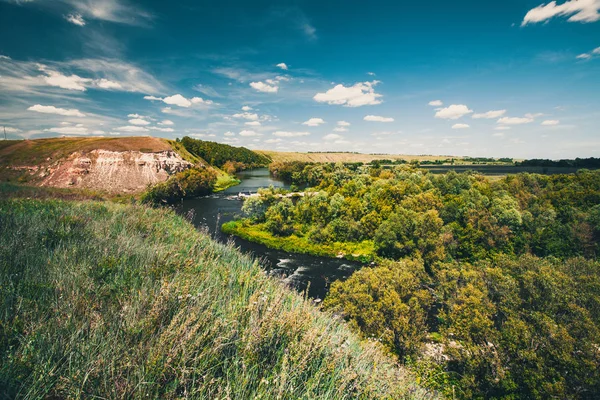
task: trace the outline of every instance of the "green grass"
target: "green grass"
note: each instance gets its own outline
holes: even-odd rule
[[[225,190],[231,187],[238,185],[241,181],[235,177],[227,174],[219,170],[218,171],[220,172],[213,190],[215,192],[220,192]]]
[[[1,398],[121,398],[270,399],[423,398],[429,396],[414,383],[413,377],[384,355],[375,342],[361,342],[338,318],[320,311],[308,301],[264,273],[258,264],[232,247],[216,243],[173,212],[104,202],[76,202],[13,199],[0,201],[0,390]]]
[[[265,245],[270,248],[283,250],[289,252],[300,253],[333,258],[339,257],[353,261],[368,262],[373,261],[376,255],[373,241],[367,240],[359,243],[349,242],[337,242],[322,244],[310,242],[307,237],[292,235],[285,237],[276,236],[267,231],[264,224],[253,224],[246,220],[240,220],[224,223],[221,230],[225,233],[234,235],[246,240]]]

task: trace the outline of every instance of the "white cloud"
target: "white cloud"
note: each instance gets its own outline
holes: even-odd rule
[[[435,118],[448,119],[454,120],[460,118],[473,112],[473,111],[469,109],[466,105],[451,105],[448,107],[438,110],[435,115]]]
[[[57,133],[61,134],[70,135],[87,135],[88,133],[88,129],[84,127],[74,127],[70,126],[66,127],[62,126],[64,127],[56,127],[44,130],[47,132]]]
[[[229,131],[227,132],[225,132],[224,135],[226,137],[231,137],[236,135],[233,132]]]
[[[280,63],[275,66],[278,67],[282,69],[283,70],[288,70],[288,66],[284,63]]]
[[[69,90],[85,91],[86,87],[85,85],[90,83],[93,81],[90,79],[84,78],[74,75],[67,76],[55,71],[45,71],[45,68],[40,68],[48,75],[43,77],[43,79],[48,85],[58,87]]]
[[[554,17],[560,16],[565,17],[569,15],[568,22],[594,22],[600,20],[600,0],[570,0],[558,5],[556,1],[540,5],[528,11],[522,22],[522,26],[532,23],[537,23],[549,20]]]
[[[534,119],[529,117],[504,117],[499,119],[498,119],[497,123],[499,124],[508,125],[515,125],[526,124],[530,123],[534,121]]]
[[[246,124],[244,125],[251,126],[261,126],[261,123],[258,121],[249,121],[244,123]]]
[[[55,114],[64,116],[85,117],[85,114],[81,113],[78,109],[67,109],[59,108],[52,106],[46,106],[37,104],[28,108],[29,111],[33,111],[41,113],[51,114]]]
[[[148,132],[148,129],[144,127],[140,126],[133,126],[129,125],[131,126],[125,126],[117,128],[115,129],[118,131],[135,133],[144,132]]]
[[[144,99],[152,101],[161,101],[169,105],[176,105],[184,108],[188,108],[194,104],[202,104],[211,105],[214,103],[210,100],[205,100],[199,97],[194,97],[190,99],[186,98],[180,94],[177,94],[163,98],[152,96],[144,96]]]
[[[65,19],[70,22],[76,25],[80,26],[84,26],[87,24],[86,23],[81,14],[73,13],[75,14],[70,14],[65,16]]]
[[[323,137],[323,140],[328,141],[333,141],[343,139],[343,136],[336,134],[328,134]]]
[[[123,87],[119,82],[115,82],[104,78],[95,81],[95,85],[99,88],[105,89],[108,90],[118,90],[123,89]]]
[[[252,109],[252,107],[246,105],[241,108],[243,112],[244,111],[251,111]]]
[[[240,118],[252,121],[256,121],[259,120],[259,116],[255,113],[251,113],[245,112],[243,113],[238,113],[231,116],[234,118]]]
[[[534,119],[545,115],[542,113],[528,113],[524,115],[527,118]]]
[[[150,124],[150,122],[140,118],[129,119],[129,124],[134,125],[141,126],[145,126]]]
[[[338,121],[337,124],[338,126],[347,127],[351,125],[349,122],[343,121]]]
[[[174,122],[170,120],[163,120],[163,121],[158,123],[158,125],[163,125],[170,126],[174,125]]]
[[[243,130],[238,134],[241,136],[246,137],[250,137],[261,136],[261,135],[254,131],[250,130]]]
[[[316,127],[321,125],[325,123],[325,121],[321,118],[310,118],[310,119],[302,123],[302,125],[304,125],[312,127]]]
[[[472,117],[474,119],[494,119],[502,117],[506,112],[506,110],[497,110],[493,111],[489,111],[484,113],[473,114]]]
[[[579,59],[588,60],[597,56],[600,56],[600,47],[595,48],[595,49],[588,53],[584,53],[577,56],[576,58]]]
[[[257,82],[251,82],[250,85],[253,88],[261,92],[268,93],[277,93],[279,89],[279,87],[275,84],[268,84],[261,81]],[[275,81],[271,80],[269,81],[273,82]]]
[[[508,126],[499,126],[494,128],[494,129],[498,131],[506,130],[510,130],[512,128]]]
[[[459,123],[458,124],[454,124],[452,127],[452,129],[466,129],[471,127],[467,124]]]
[[[157,131],[169,133],[170,132],[174,132],[174,129],[172,128],[153,127],[152,127],[149,127],[149,129]]]
[[[298,137],[307,136],[311,134],[308,132],[297,132],[281,131],[277,131],[273,133],[274,136],[283,137]]]
[[[376,122],[393,122],[395,118],[385,117],[372,115],[368,115],[363,118],[365,121]]]
[[[559,125],[560,123],[560,121],[558,120],[546,120],[542,122],[541,125],[546,126],[552,126]]]
[[[373,81],[371,82],[360,82],[348,87],[341,84],[336,85],[335,87],[323,93],[318,93],[312,98],[318,102],[323,102],[335,105],[343,105],[349,107],[358,107],[368,105],[373,105],[380,104],[382,95],[375,92],[374,88],[380,81]]]
[[[348,130],[347,128],[342,126],[339,126],[333,129],[335,130],[333,131],[338,132],[347,132]]]
[[[443,102],[440,100],[433,100],[435,101],[430,101],[427,105],[434,106],[438,107],[443,105]]]

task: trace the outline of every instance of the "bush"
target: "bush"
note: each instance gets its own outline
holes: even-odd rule
[[[168,204],[172,204],[186,197],[195,197],[209,194],[213,191],[217,178],[216,172],[211,168],[192,168],[176,174],[172,176],[166,181],[149,187],[141,198],[142,203],[155,205]]]

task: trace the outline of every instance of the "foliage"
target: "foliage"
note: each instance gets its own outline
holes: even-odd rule
[[[346,326],[264,273],[256,262],[229,246],[218,244],[171,211],[109,203],[12,200],[0,202],[0,381],[4,398],[55,398],[268,399],[368,399],[423,398],[429,395],[413,383],[414,379],[381,352],[377,343],[360,341]]]
[[[535,159],[525,160],[516,164],[522,166],[547,167],[568,167],[587,168],[600,169],[600,158],[591,157],[582,159],[581,158],[571,159],[554,160],[544,159]]]
[[[310,183],[303,197],[289,201],[265,192],[245,208],[252,211],[247,220],[232,223],[228,231],[273,247],[328,256],[336,255],[324,249],[370,243],[372,254],[380,266],[360,270],[346,281],[334,283],[325,302],[326,307],[343,315],[364,337],[379,340],[391,351],[422,374],[421,380],[450,396],[465,398],[596,398],[600,393],[599,352],[600,322],[600,267],[598,263],[600,231],[600,171],[582,170],[574,174],[546,176],[525,173],[494,180],[472,173],[433,175],[409,165],[385,169],[378,166],[347,166],[339,164],[291,165],[293,181]]]
[[[190,153],[203,159],[211,165],[220,168],[225,167],[230,170],[233,168],[237,171],[248,168],[253,168],[268,165],[271,160],[265,156],[252,151],[243,147],[235,147],[224,144],[214,142],[197,140],[186,136],[180,142]]]
[[[211,193],[214,189],[217,178],[216,172],[211,168],[190,168],[190,169],[180,172],[170,177],[167,181],[150,186],[141,196],[141,202],[145,204],[159,205],[164,204],[172,204],[186,197],[195,197],[205,195]]]
[[[518,258],[503,256],[494,261],[481,261],[474,265],[469,264],[439,263],[431,275],[423,274],[423,267],[416,262],[387,262],[376,268],[365,268],[355,273],[345,282],[335,282],[325,302],[326,308],[342,313],[364,336],[378,338],[396,354],[420,360],[411,364],[419,366],[424,376],[439,368],[447,378],[429,382],[450,396],[452,388],[446,385],[451,380],[456,386],[454,395],[463,397],[542,399],[549,398],[593,398],[600,393],[600,370],[596,368],[600,360],[597,339],[600,335],[600,263],[579,258],[562,261],[550,258],[542,259],[526,255]]]

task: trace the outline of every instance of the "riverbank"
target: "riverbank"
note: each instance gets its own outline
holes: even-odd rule
[[[358,261],[362,263],[367,263],[371,262],[375,259],[376,255],[373,241],[369,240],[358,243],[343,242],[336,242],[325,244],[318,244],[309,241],[307,237],[292,235],[285,237],[276,236],[267,231],[264,224],[253,224],[246,220],[237,220],[224,223],[221,228],[223,233],[236,236],[242,239],[252,242],[261,244],[272,249],[283,250],[292,253],[308,254],[314,256],[333,258],[342,258],[351,261]]]
[[[374,398],[425,398],[430,396],[416,385],[415,378],[382,353],[377,343],[362,340],[343,323],[263,272],[257,262],[228,245],[219,244],[170,210],[92,201],[18,200],[0,200],[0,332],[0,384],[6,397],[96,398],[180,398],[184,392],[191,398]]]

